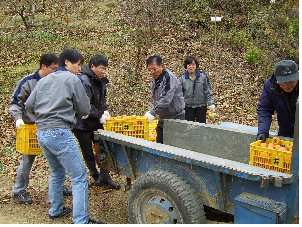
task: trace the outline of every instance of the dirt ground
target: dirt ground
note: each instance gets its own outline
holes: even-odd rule
[[[28,190],[33,199],[34,203],[30,205],[17,204],[17,203],[13,201],[12,197],[8,195],[3,199],[1,194],[0,213],[0,223],[3,224],[73,224],[72,215],[70,215],[54,220],[49,219],[48,215],[49,203],[48,205],[47,191],[36,193],[33,188],[29,188]],[[92,219],[110,224],[129,224],[126,207],[127,193],[120,190],[118,190],[107,192],[102,192],[101,190],[90,186],[89,193],[89,211]],[[72,197],[67,196],[64,201],[66,207],[72,208]]]
[[[33,204],[27,205],[16,203],[13,199],[13,188],[16,174],[16,170],[21,160],[21,156],[19,156],[18,161],[13,167],[10,167],[10,172],[0,175],[0,180],[1,184],[0,189],[0,224],[73,224],[72,215],[70,215],[54,220],[49,219],[48,214],[48,210],[50,206],[48,198],[48,182],[50,174],[47,162],[43,155],[38,155],[33,165],[28,189],[27,190],[30,194],[33,200]],[[122,188],[118,190],[110,190],[105,188],[92,186],[93,178],[89,176],[88,178],[89,190],[89,211],[92,219],[109,224],[130,224],[127,212],[127,203],[128,191],[126,191]],[[211,220],[207,220],[207,223],[213,224],[220,223],[224,223],[221,214],[217,215],[209,215]],[[64,199],[65,206],[72,208],[72,196],[65,196]],[[112,174],[113,180],[121,184],[122,184],[122,176],[114,174]],[[71,185],[68,176],[65,184],[71,189]]]
[[[47,163],[44,156],[36,156],[36,159],[32,168],[28,190],[33,200],[33,204],[27,205],[16,203],[13,199],[13,188],[15,180],[15,173],[18,163],[11,172],[4,175],[0,175],[1,182],[0,191],[0,224],[72,224],[72,214],[55,220],[48,219],[48,210],[50,206],[48,198],[48,182],[50,174]],[[89,211],[92,219],[110,224],[129,224],[127,212],[127,201],[128,191],[121,190],[109,190],[104,188],[92,186],[93,180],[89,175],[88,179],[89,189]],[[72,208],[72,196],[65,196],[64,199],[65,206]],[[120,176],[112,175],[112,178],[117,182],[121,183]],[[71,189],[71,185],[68,176],[65,184]]]

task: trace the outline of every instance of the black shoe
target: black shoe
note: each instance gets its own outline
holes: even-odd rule
[[[64,184],[63,191],[63,196],[72,196],[72,190],[68,189]]]
[[[101,186],[101,184],[100,179],[99,179],[95,180],[95,182],[93,184],[93,186]]]
[[[72,211],[72,209],[64,207],[63,206],[63,210],[59,215],[53,216],[49,215],[49,218],[53,220],[67,215],[71,213]]]
[[[112,179],[108,179],[110,180],[102,181],[101,180],[101,185],[99,186],[104,186],[108,187],[112,189],[119,189],[121,186],[113,181]]]
[[[89,218],[89,219],[86,224],[105,224],[102,222],[98,222]]]
[[[23,204],[32,204],[33,202],[31,198],[29,197],[27,192],[25,191],[22,192],[17,194],[16,192],[14,195],[14,199],[15,201],[19,201]]]

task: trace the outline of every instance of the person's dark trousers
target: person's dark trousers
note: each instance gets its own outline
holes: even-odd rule
[[[111,179],[110,175],[110,171],[105,169],[100,168],[100,172],[97,170],[96,165],[94,154],[92,146],[92,143],[94,139],[94,134],[92,130],[83,130],[73,129],[73,132],[77,139],[80,145],[83,156],[86,164],[90,172],[90,175],[95,179],[93,180],[97,181],[99,177],[100,181],[105,181]]]
[[[188,121],[192,121],[194,122],[196,118],[196,122],[202,123],[206,123],[206,115],[207,107],[205,106],[193,108],[191,107],[187,107],[186,105],[185,110],[185,119]]]
[[[156,131],[157,133],[156,142],[159,143],[163,144],[163,132],[164,122],[161,120],[159,120],[157,126]],[[176,119],[185,120],[185,114],[181,114],[177,116],[171,119]]]

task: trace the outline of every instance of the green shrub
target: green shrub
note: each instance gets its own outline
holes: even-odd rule
[[[258,48],[252,48],[252,49],[248,51],[245,55],[245,60],[250,64],[256,65],[256,64],[260,62],[260,58],[261,52]]]

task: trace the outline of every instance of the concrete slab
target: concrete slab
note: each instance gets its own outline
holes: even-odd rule
[[[182,120],[165,120],[164,127],[164,134],[163,139],[165,144],[193,151],[218,157],[243,163],[249,164],[250,150],[250,144],[256,141],[256,136],[257,132],[253,130],[248,131],[246,128],[231,128],[215,125],[204,124]]]

